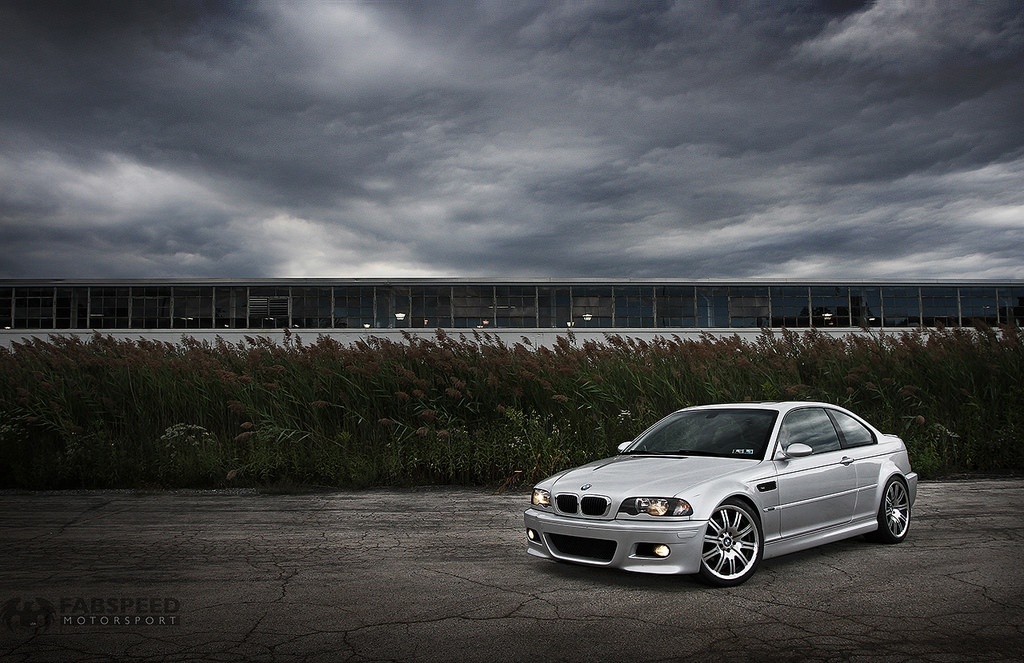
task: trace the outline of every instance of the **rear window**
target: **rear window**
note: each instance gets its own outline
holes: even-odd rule
[[[836,411],[829,411],[835,421],[841,432],[843,437],[843,446],[848,447],[867,446],[875,443],[876,441],[871,431],[858,421],[852,417],[844,413]]]

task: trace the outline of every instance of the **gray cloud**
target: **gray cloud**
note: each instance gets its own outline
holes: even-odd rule
[[[418,3],[42,2],[0,4],[0,277],[126,277],[477,276],[739,278],[1024,278],[1024,11],[1018,3],[823,2],[757,3],[480,2]]]

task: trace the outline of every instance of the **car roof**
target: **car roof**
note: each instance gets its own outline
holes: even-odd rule
[[[824,402],[806,401],[751,401],[747,402],[740,402],[700,405],[683,408],[683,410],[726,409],[748,409],[769,410],[783,413],[795,409],[803,407],[824,407],[843,410],[841,406]]]

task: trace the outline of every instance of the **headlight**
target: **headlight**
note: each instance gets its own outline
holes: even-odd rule
[[[535,488],[532,497],[532,504],[536,506],[550,507],[551,503],[550,491]]]
[[[645,514],[653,516],[688,516],[693,514],[693,509],[687,501],[677,498],[641,497],[624,499],[619,511],[632,515]]]

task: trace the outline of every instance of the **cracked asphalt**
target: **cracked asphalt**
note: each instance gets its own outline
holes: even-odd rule
[[[439,488],[297,495],[209,492],[130,493],[116,492],[0,493],[0,602],[6,611],[0,629],[0,659],[7,661],[532,661],[1020,661],[1024,655],[1024,518],[1024,480],[923,482],[908,541],[892,547],[855,539],[765,562],[752,580],[736,589],[711,589],[688,577],[647,576],[553,563],[526,556],[522,523],[527,494]],[[39,627],[22,628],[21,619],[34,609]]]

